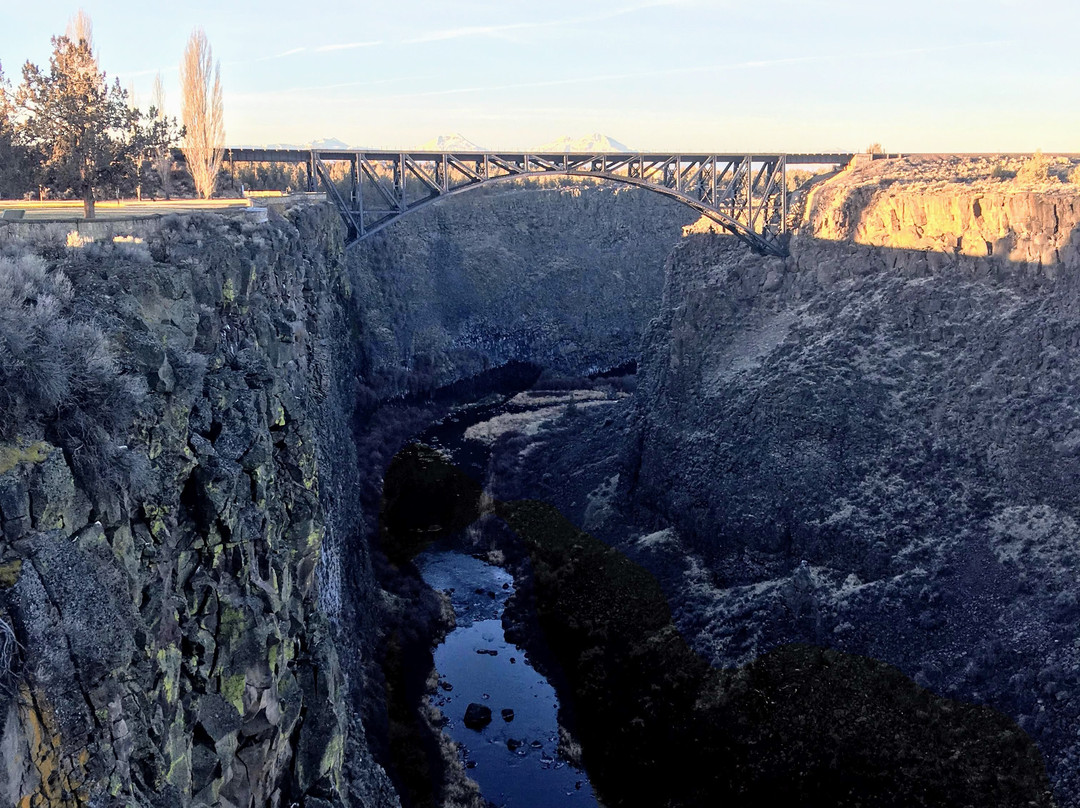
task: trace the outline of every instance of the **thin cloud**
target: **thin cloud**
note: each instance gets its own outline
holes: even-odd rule
[[[596,84],[607,82],[752,70],[800,64],[826,63],[852,59],[858,60],[894,58],[1007,44],[1009,40],[991,40],[978,42],[900,49],[888,51],[843,53],[797,56],[745,61],[725,64],[704,65],[648,71],[614,73],[558,79],[551,79],[492,85],[485,85],[398,93],[377,97],[372,100],[391,102],[419,98],[442,97],[513,90]],[[311,94],[335,90],[374,87],[411,82],[429,81],[440,77],[435,75],[403,76],[274,89],[267,91],[230,95],[238,100],[281,98],[299,93]],[[327,103],[340,100],[327,96],[320,99]],[[680,0],[667,0],[664,4],[672,4]]]
[[[800,64],[833,62],[855,59],[859,60],[888,58],[944,52],[1006,44],[1009,40],[989,40],[987,41],[871,52],[800,56],[748,61],[715,65],[706,65],[658,70],[605,74],[590,76],[522,82],[498,85],[477,86],[424,91],[384,97],[384,101],[422,97],[437,97],[475,93],[600,83],[613,81],[686,75],[716,73]]]
[[[369,47],[378,46],[383,44],[383,40],[375,40],[371,41],[365,41],[348,43],[332,44],[324,45],[314,48],[314,52],[328,52]]]
[[[450,40],[467,37],[488,36],[497,36],[508,32],[561,27],[599,22],[653,8],[691,4],[692,0],[646,0],[646,1],[600,13],[561,19],[473,26],[468,26],[434,31],[404,40],[403,44],[416,44]]]
[[[557,22],[533,22],[527,23],[501,24],[482,26],[471,26],[435,31],[412,38],[404,40],[403,44],[417,44],[449,40],[466,37],[485,36],[492,36],[511,31],[554,26],[563,23]]]
[[[297,47],[278,53],[250,59],[243,59],[226,62],[226,66],[235,66],[265,62],[290,57],[304,52],[308,49],[304,47]]]
[[[226,64],[232,66],[259,63],[286,58],[305,53],[319,53],[375,46],[383,44],[381,40],[378,41],[369,41],[348,43],[330,44],[313,47],[302,46],[289,49],[282,52],[252,59],[240,60],[234,60]]]

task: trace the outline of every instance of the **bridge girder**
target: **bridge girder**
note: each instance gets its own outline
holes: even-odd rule
[[[368,238],[406,214],[437,200],[505,179],[568,176],[613,181],[645,188],[676,199],[700,212],[762,254],[785,255],[788,225],[787,163],[846,163],[852,155],[613,153],[456,152],[344,150],[281,150],[231,149],[227,155],[231,161],[305,162],[311,183],[318,177],[340,212],[348,230],[348,243]],[[348,162],[348,199],[341,192],[327,163]]]

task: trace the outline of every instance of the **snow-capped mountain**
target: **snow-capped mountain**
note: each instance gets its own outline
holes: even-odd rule
[[[311,142],[310,147],[316,149],[325,149],[329,150],[344,149],[350,149],[349,145],[342,141],[336,138],[322,138]]]
[[[274,149],[314,149],[337,150],[347,150],[350,148],[348,144],[336,138],[320,138],[305,144],[283,143],[271,144],[265,148]]]
[[[576,139],[566,136],[538,147],[537,152],[574,153],[597,152],[628,152],[632,150],[621,142],[601,133],[593,133]]]
[[[441,135],[428,141],[421,145],[420,149],[428,151],[484,151],[481,147],[466,138],[459,133],[455,133],[447,135]]]

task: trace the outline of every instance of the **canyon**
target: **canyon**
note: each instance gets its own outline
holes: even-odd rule
[[[22,278],[20,307],[37,306],[64,275],[72,290],[57,308],[62,321],[98,329],[119,383],[44,412],[16,412],[0,435],[0,624],[12,637],[0,686],[0,799],[13,805],[483,805],[483,799],[426,703],[432,645],[447,629],[446,601],[423,583],[406,548],[386,536],[388,468],[416,434],[490,395],[604,385],[602,373],[638,367],[599,407],[561,405],[528,429],[506,429],[492,439],[489,469],[476,481],[431,459],[424,542],[482,520],[499,523],[492,552],[521,574],[505,623],[552,676],[603,803],[630,805],[651,786],[614,775],[626,760],[658,759],[670,805],[689,805],[729,785],[732,799],[753,805],[766,775],[692,785],[720,747],[738,758],[754,746],[778,773],[799,761],[770,723],[810,714],[804,730],[826,747],[841,719],[859,725],[860,697],[882,707],[872,720],[896,729],[895,759],[927,728],[887,711],[913,698],[931,732],[984,760],[944,770],[965,786],[944,796],[927,784],[938,762],[854,784],[851,798],[902,783],[927,804],[1080,804],[1077,509],[1078,452],[1080,193],[1064,182],[1035,186],[992,179],[989,165],[877,160],[814,186],[787,258],[759,257],[673,202],[640,190],[542,185],[480,189],[421,211],[346,252],[338,214],[325,205],[292,206],[262,225],[202,213],[170,217],[142,240],[67,245],[61,232],[0,241],[0,259]],[[684,659],[679,704],[694,695],[698,718],[674,721],[662,698],[625,728],[609,703],[584,701],[623,649],[647,671]],[[579,593],[607,591],[595,567],[632,583],[630,614],[655,645],[622,645],[627,614],[608,614]],[[662,749],[677,728],[691,729],[700,744],[683,760]],[[753,683],[765,695],[800,686],[821,700],[753,703]],[[742,730],[714,738],[699,716]],[[875,733],[856,727],[843,743],[871,743]]]

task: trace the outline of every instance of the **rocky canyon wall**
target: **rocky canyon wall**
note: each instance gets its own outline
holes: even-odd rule
[[[985,158],[953,158],[874,161],[857,170],[850,170],[812,190],[800,234],[804,241],[809,238],[905,250],[924,251],[974,258],[993,256],[1006,259],[1008,263],[1038,266],[1046,277],[1053,279],[1059,272],[1080,269],[1080,197],[1076,185],[1049,175],[1042,181],[1003,180],[989,177],[997,163]]]
[[[170,220],[147,241],[66,246],[48,233],[29,245],[8,244],[6,273],[29,277],[5,309],[5,384],[32,392],[47,384],[71,383],[56,411],[11,412],[0,454],[0,518],[3,522],[0,617],[19,643],[0,689],[2,700],[0,799],[11,805],[330,805],[354,795],[391,804],[393,793],[344,710],[343,676],[314,585],[325,533],[355,529],[355,517],[336,495],[349,479],[351,448],[344,391],[352,379],[345,312],[348,298],[339,225],[323,211],[310,208],[273,225],[257,226],[197,215]],[[41,283],[60,284],[71,282],[52,328],[79,328],[102,343],[97,366],[69,373],[13,337],[19,311],[45,304]],[[113,387],[109,398],[88,398],[95,384]]]
[[[1080,805],[1076,727],[1080,721],[1080,654],[1075,641],[1080,589],[1076,583],[1080,425],[1080,284],[1080,192],[1061,183],[1032,187],[981,179],[955,181],[956,167],[883,160],[818,186],[788,259],[758,258],[727,238],[706,235],[689,238],[670,257],[662,314],[654,323],[643,350],[637,435],[626,493],[669,528],[649,537],[647,552],[685,567],[678,620],[697,648],[719,665],[734,665],[785,642],[807,641],[888,661],[938,693],[995,707],[1016,719],[1040,743],[1061,805]]]
[[[356,247],[352,261],[358,297],[364,302],[373,372],[405,372],[436,385],[512,360],[533,362],[564,372],[580,373],[603,370],[637,359],[645,327],[657,309],[662,290],[664,258],[681,236],[681,228],[697,218],[689,208],[653,193],[631,188],[594,185],[509,184],[474,190],[411,215]]]
[[[410,607],[406,599],[381,589],[372,570],[379,480],[395,449],[427,418],[424,408],[378,419],[381,403],[427,392],[517,359],[581,374],[631,361],[662,290],[662,258],[692,215],[655,195],[596,188],[517,187],[467,195],[414,215],[345,255],[338,216],[328,207],[294,208],[264,226],[200,214],[170,218],[147,240],[82,244],[50,231],[0,243],[0,359],[5,423],[0,434],[0,802],[29,806],[132,805],[397,805],[395,788],[377,760],[385,743],[385,689],[379,664],[386,623]]]

